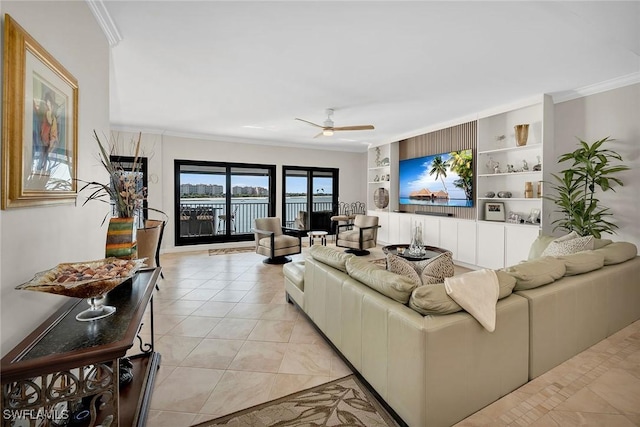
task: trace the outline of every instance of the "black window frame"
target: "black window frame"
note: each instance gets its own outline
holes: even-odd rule
[[[174,218],[177,218],[174,225],[175,246],[184,246],[204,244],[222,243],[248,241],[254,240],[254,235],[251,233],[235,234],[226,234],[220,235],[215,233],[211,236],[182,236],[180,233],[180,180],[181,166],[216,167],[221,167],[225,168],[225,182],[226,189],[225,200],[226,212],[231,212],[231,200],[232,196],[231,187],[231,170],[234,168],[241,168],[254,169],[259,168],[269,170],[269,181],[268,212],[268,216],[275,216],[276,204],[276,165],[269,164],[243,163],[178,159],[174,159]]]

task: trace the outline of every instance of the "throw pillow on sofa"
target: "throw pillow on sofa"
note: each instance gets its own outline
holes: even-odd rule
[[[551,257],[542,257],[540,258],[524,262],[506,268],[504,271],[513,276],[516,280],[515,290],[524,290],[531,289],[548,284],[564,276],[566,271],[565,263],[561,260]]]
[[[352,254],[345,253],[329,247],[319,245],[315,245],[310,248],[309,253],[314,259],[328,265],[341,271],[346,273],[346,261],[355,256]]]
[[[580,236],[574,231],[564,236],[557,238],[553,236],[547,235],[539,235],[536,239],[532,244],[529,251],[528,260],[535,259],[541,257],[543,253],[552,241],[560,241],[560,242],[573,239]],[[593,249],[598,249],[603,247],[613,242],[608,239],[601,239],[593,238]]]
[[[614,242],[606,246],[593,251],[604,256],[604,265],[611,265],[621,263],[633,258],[637,255],[637,247],[633,243],[627,242]]]
[[[542,257],[549,256],[560,256],[567,255],[586,250],[590,250],[594,248],[593,236],[585,236],[583,237],[578,237],[570,239],[566,239],[562,238],[553,240],[542,253]]]
[[[418,287],[412,292],[409,301],[409,307],[418,312],[424,315],[437,314],[448,314],[463,310],[446,292],[444,283],[437,283],[435,284],[430,284]],[[499,291],[498,300],[511,295],[517,280],[512,276],[502,271],[495,271],[499,282]],[[460,276],[464,278],[464,274]]]
[[[383,269],[368,261],[352,257],[346,261],[347,274],[367,286],[386,296],[404,304],[408,302],[411,293],[417,285],[410,279]]]
[[[452,258],[452,252],[446,251],[433,258],[428,259],[421,261],[409,261],[401,257],[391,254],[387,254],[387,266],[389,271],[402,275],[409,278],[418,286],[443,282],[445,277],[452,277],[454,274],[454,264]]]
[[[566,271],[564,276],[571,276],[585,273],[602,268],[604,264],[605,258],[602,254],[589,250],[591,251],[585,251],[558,257],[557,258],[565,263]]]

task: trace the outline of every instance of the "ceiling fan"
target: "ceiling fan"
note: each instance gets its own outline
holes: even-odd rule
[[[327,118],[322,125],[317,124],[304,119],[296,118],[295,119],[309,124],[322,129],[322,131],[313,138],[321,136],[332,136],[334,132],[341,131],[369,130],[374,130],[374,125],[363,125],[345,126],[335,127],[333,122],[332,117],[334,110],[332,109],[326,109]]]

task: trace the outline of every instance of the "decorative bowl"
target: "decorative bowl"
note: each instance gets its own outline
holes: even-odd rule
[[[16,287],[18,289],[44,292],[78,298],[96,298],[104,295],[125,281],[134,276],[137,271],[143,266],[146,258],[142,259],[127,260],[115,258],[104,258],[106,259],[73,263],[63,263],[49,270],[38,273],[31,280]]]

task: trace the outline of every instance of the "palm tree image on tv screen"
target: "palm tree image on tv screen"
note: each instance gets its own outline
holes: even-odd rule
[[[399,161],[399,204],[409,205],[408,204],[428,206],[473,207],[473,158],[471,150],[461,150],[403,160]]]

